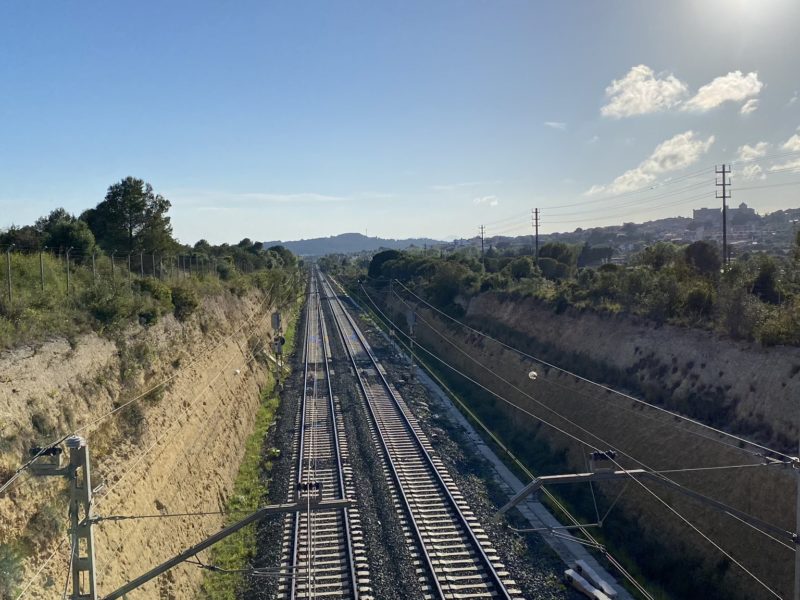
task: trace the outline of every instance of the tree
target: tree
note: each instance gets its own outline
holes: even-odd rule
[[[296,263],[296,258],[294,254],[285,247],[281,245],[276,245],[271,247],[267,250],[276,254],[280,259],[284,267],[293,267]],[[252,242],[251,245],[252,248]]]
[[[515,279],[519,279],[529,277],[533,270],[533,263],[529,257],[520,257],[513,260],[509,265],[510,273]]]
[[[168,252],[176,250],[177,244],[172,237],[172,228],[167,213],[172,204],[160,194],[155,194],[151,185],[142,180],[130,176],[110,186],[104,200],[93,209],[87,211],[80,217],[88,224],[101,247],[108,251],[115,250],[132,252],[138,250],[145,250],[153,252]]]
[[[758,271],[752,286],[752,293],[758,297],[763,301],[772,304],[778,304],[780,301],[780,292],[778,286],[778,266],[773,258],[766,255],[762,255],[759,260]]]
[[[717,274],[721,267],[721,259],[717,247],[709,242],[703,241],[697,241],[687,246],[684,252],[687,264],[700,274],[708,277]]]
[[[384,250],[386,251],[379,252],[374,255],[370,263],[368,270],[368,277],[376,279],[382,276],[382,268],[385,263],[390,260],[394,260],[398,259],[402,256],[400,252],[396,250]]]
[[[37,249],[44,245],[44,234],[33,226],[28,225],[21,227],[12,226],[8,230],[0,234],[0,246],[9,246],[13,244],[16,250]]]

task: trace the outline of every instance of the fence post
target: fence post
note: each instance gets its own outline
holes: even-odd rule
[[[93,284],[96,285],[97,276],[96,269],[96,252],[93,251],[92,256],[92,268],[93,280]]]
[[[131,287],[132,283],[132,267],[131,258],[132,252],[129,251],[128,256],[128,279],[129,287]]]
[[[156,262],[155,258],[156,256],[154,252],[151,256],[152,262],[152,275],[154,279],[156,276],[156,270],[155,265],[156,267]]]
[[[144,253],[142,252],[144,251],[140,252],[140,276],[143,280],[144,276],[143,257]]]
[[[112,271],[112,286],[115,290],[116,289],[115,268],[115,255],[117,251],[113,250],[111,255]]]
[[[44,292],[45,290],[44,266],[43,261],[43,256],[44,252],[47,248],[47,246],[42,247],[40,250],[39,256],[40,260],[40,279],[41,291]]]
[[[66,272],[67,292],[67,296],[71,295],[70,294],[70,253],[73,249],[73,247],[69,247],[66,252]]]
[[[13,302],[12,293],[12,278],[11,261],[10,257],[11,251],[15,244],[11,244],[6,250],[7,258],[7,292],[8,298],[9,308],[11,308]]]

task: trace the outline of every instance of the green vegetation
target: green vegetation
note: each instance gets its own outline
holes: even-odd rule
[[[0,543],[0,600],[11,600],[17,596],[18,588],[22,581],[23,573],[23,566],[22,557],[20,553],[13,545],[5,543]]]
[[[74,341],[77,334],[91,330],[103,333],[116,331],[136,321],[145,326],[155,324],[162,315],[173,312],[180,321],[189,318],[196,310],[204,297],[228,291],[241,296],[253,288],[275,292],[295,277],[300,264],[293,254],[281,246],[267,248],[246,238],[235,245],[223,244],[214,247],[202,239],[193,246],[183,246],[172,237],[168,200],[155,193],[150,185],[139,179],[128,177],[110,187],[104,200],[76,218],[60,207],[31,225],[13,227],[0,234],[1,263],[0,268],[0,349],[62,335]]]
[[[393,278],[411,284],[436,306],[456,316],[462,313],[465,300],[480,293],[492,291],[513,298],[533,297],[551,306],[557,313],[569,308],[609,313],[625,313],[644,317],[658,324],[667,323],[718,331],[739,339],[756,341],[765,345],[800,345],[800,239],[798,235],[793,254],[785,260],[761,253],[743,255],[724,270],[717,245],[702,241],[683,246],[661,242],[645,248],[623,265],[609,263],[607,249],[556,242],[543,245],[537,266],[528,249],[499,251],[490,248],[486,253],[484,265],[474,248],[443,255],[435,252],[388,250],[375,255],[369,263],[353,263],[332,256],[323,261],[323,267],[353,279],[367,275],[371,284],[381,286]]]
[[[272,467],[271,459],[277,457],[272,449],[264,449],[267,433],[274,420],[280,401],[279,397],[280,387],[271,372],[268,387],[263,394],[254,429],[246,442],[245,453],[226,510],[232,513],[226,520],[227,524],[233,523],[259,507],[267,496],[269,475]],[[253,556],[257,545],[255,525],[250,525],[213,546],[211,554],[213,564],[224,569],[233,570],[246,568]],[[236,600],[245,588],[246,581],[242,573],[212,572],[206,575],[203,585],[203,597],[209,600]],[[295,302],[288,322],[284,352],[290,356],[294,349],[299,302]]]

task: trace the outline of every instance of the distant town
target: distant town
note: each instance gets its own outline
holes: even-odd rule
[[[540,244],[550,241],[560,241],[570,243],[587,243],[591,246],[604,246],[613,248],[612,261],[621,263],[628,256],[655,242],[663,241],[684,244],[700,240],[712,241],[721,244],[723,236],[723,223],[722,208],[703,208],[694,209],[692,217],[675,217],[650,221],[638,224],[630,222],[621,225],[591,228],[578,228],[572,232],[540,235]],[[800,224],[800,208],[781,210],[761,215],[744,202],[735,207],[728,207],[726,212],[727,230],[727,240],[732,258],[754,251],[761,251],[784,257],[789,253],[794,235]],[[533,243],[533,235],[513,237],[495,237],[487,239],[492,246],[501,249],[506,247]],[[469,243],[481,242],[478,238]],[[545,219],[547,211],[542,211]]]

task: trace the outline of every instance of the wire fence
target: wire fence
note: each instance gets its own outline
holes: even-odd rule
[[[65,299],[101,285],[110,286],[114,289],[132,287],[147,278],[153,278],[166,282],[177,282],[190,277],[204,278],[208,277],[223,278],[234,272],[248,273],[255,270],[251,264],[228,257],[214,257],[197,254],[160,254],[156,252],[141,252],[83,253],[68,249],[53,249],[25,250],[10,246],[0,249],[0,311],[7,314],[15,308],[34,303],[42,296]]]

